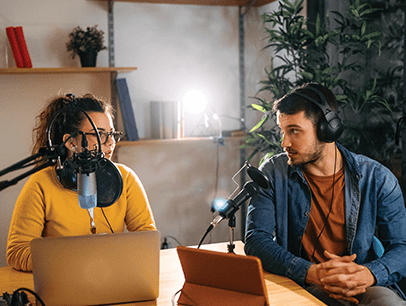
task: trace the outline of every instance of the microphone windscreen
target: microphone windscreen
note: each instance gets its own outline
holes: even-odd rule
[[[97,204],[97,196],[96,194],[92,195],[87,195],[85,196],[78,194],[78,200],[79,206],[83,209],[88,209],[95,208]]]

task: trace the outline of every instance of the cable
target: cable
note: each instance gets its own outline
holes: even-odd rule
[[[175,237],[171,236],[166,236],[165,235],[164,240],[161,246],[161,249],[168,249],[169,247],[168,243],[167,242],[167,238],[172,238],[178,245],[182,246],[182,245]]]
[[[397,124],[396,132],[395,141],[396,145],[399,145],[400,133],[402,120],[403,122],[406,118],[406,117],[401,117],[403,118],[400,118]]]
[[[107,216],[106,216],[104,211],[102,207],[101,206],[101,210],[104,217],[106,221],[107,222],[110,229],[113,234],[114,232],[111,225],[110,224],[107,218]]]
[[[178,294],[183,290],[181,289],[177,291],[173,296],[171,300],[172,304],[172,306],[176,306],[175,302],[175,298],[177,294]]]
[[[170,238],[174,240],[178,243],[178,245],[182,246],[182,242],[181,244],[175,237],[171,236],[165,236],[165,238]]]
[[[214,200],[216,199],[218,190],[219,171],[219,148],[220,144],[217,140],[216,147],[216,163],[215,180],[215,187]]]
[[[220,160],[219,152],[220,144],[220,139],[216,140],[216,163],[215,178],[215,182],[213,199],[211,203],[211,212],[215,212],[215,205],[213,205],[215,202],[217,197],[218,191],[219,173],[219,167],[220,163],[219,158]],[[212,239],[212,233],[210,233],[210,243]]]
[[[209,232],[212,232],[210,231],[214,228],[213,224],[210,224],[210,225],[207,230],[205,234],[203,236],[200,242],[199,243],[197,248],[199,249],[204,240]]]
[[[213,204],[215,201],[217,197],[218,190],[219,172],[219,146],[220,144],[217,140],[216,142],[216,159],[215,178],[214,193],[213,198],[211,204],[211,211],[214,212],[215,212],[215,207]]]
[[[22,287],[14,291],[11,298],[11,302],[9,306],[13,306],[16,305],[16,306],[20,304],[18,300],[15,300],[19,298],[17,296],[19,292],[20,291],[27,291],[35,296],[36,300],[40,302],[42,306],[45,306],[45,304],[38,294],[32,290],[27,288]],[[23,306],[22,304],[21,306]]]

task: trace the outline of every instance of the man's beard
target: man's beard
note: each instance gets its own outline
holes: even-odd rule
[[[296,160],[296,161],[290,157],[288,157],[288,165],[293,166],[302,167],[308,164],[312,163],[316,161],[321,157],[326,144],[325,142],[322,142],[317,139],[316,139],[312,147],[312,151],[303,155],[302,156],[301,160]],[[295,153],[297,152],[288,149],[284,151],[290,152],[288,151]]]

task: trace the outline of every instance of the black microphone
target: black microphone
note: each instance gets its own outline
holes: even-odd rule
[[[252,167],[248,161],[246,161],[244,166],[239,170],[239,172],[245,167],[247,167],[247,172],[250,177],[253,181],[246,182],[243,187],[239,194],[232,201],[231,199],[226,202],[223,208],[217,211],[214,218],[210,224],[206,232],[199,243],[198,248],[200,247],[208,233],[215,227],[223,220],[232,218],[234,214],[244,202],[258,193],[261,188],[265,189],[269,189],[271,185],[268,179],[258,168]]]
[[[218,225],[221,221],[225,219],[229,219],[239,208],[244,202],[258,193],[260,189],[259,187],[266,189],[270,189],[270,184],[268,178],[258,169],[254,167],[248,162],[244,163],[247,167],[247,172],[250,177],[253,181],[246,182],[243,187],[239,194],[236,196],[234,200],[229,200],[225,203],[224,208],[217,211],[216,215],[211,223],[212,228],[211,229]]]
[[[250,181],[245,183],[240,193],[236,196],[234,200],[228,200],[222,209],[217,211],[216,215],[211,223],[211,229],[217,226],[222,220],[227,219],[233,216],[234,214],[244,202],[258,193],[259,189],[259,185],[253,181]]]

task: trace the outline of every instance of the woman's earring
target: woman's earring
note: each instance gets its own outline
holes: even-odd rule
[[[72,145],[71,149],[74,153],[76,151],[77,147],[76,145]]]

